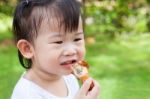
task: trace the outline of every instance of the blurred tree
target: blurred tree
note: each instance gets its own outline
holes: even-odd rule
[[[130,33],[132,32],[137,33],[150,32],[150,0],[136,0],[136,3],[135,0],[78,0],[82,2],[83,8],[83,19],[84,23],[85,31],[87,35],[85,36],[90,36],[97,37],[97,35],[101,35],[103,34],[107,35],[111,37],[115,37],[116,34],[126,33]],[[7,15],[12,15],[13,11],[18,0],[0,0],[0,13],[3,13]]]
[[[5,14],[8,15],[12,15],[14,8],[17,2],[17,0],[0,0],[0,12]]]
[[[150,0],[145,0],[147,1],[147,5],[149,9],[148,8],[147,17],[147,27],[150,32]]]
[[[149,30],[150,24],[150,17],[149,12],[150,14],[150,8],[148,4],[149,4],[150,0],[136,0],[136,3],[135,0],[85,0],[85,13],[86,17],[85,21],[86,25],[86,32],[89,36],[93,36],[97,37],[100,33],[100,35],[104,34],[109,36],[112,37],[110,38],[115,37],[116,34],[127,33],[139,33],[150,32],[150,28]]]

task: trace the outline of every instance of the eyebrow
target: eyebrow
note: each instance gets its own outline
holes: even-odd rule
[[[61,37],[62,35],[61,34],[57,32],[53,32],[53,35],[52,35],[48,37]]]
[[[74,35],[78,35],[85,34],[83,32],[78,32]]]
[[[56,33],[48,37],[51,37],[49,38],[53,37],[51,38],[58,37],[64,36],[62,34],[57,32],[52,32],[54,33]],[[82,32],[79,32],[75,33],[75,35],[80,35],[85,33]]]

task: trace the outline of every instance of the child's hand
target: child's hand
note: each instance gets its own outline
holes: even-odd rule
[[[90,78],[86,80],[83,84],[81,88],[75,97],[75,99],[98,99],[100,91],[98,83]],[[94,83],[94,87],[89,91],[90,86],[93,82]]]

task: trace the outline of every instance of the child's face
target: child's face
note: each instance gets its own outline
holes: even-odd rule
[[[46,73],[57,75],[62,75],[69,74],[72,72],[71,67],[76,62],[83,59],[85,54],[85,50],[84,37],[82,25],[82,23],[80,19],[78,30],[71,33],[65,33],[57,27],[57,24],[50,24],[51,28],[49,28],[49,25],[45,22],[43,22],[40,29],[37,37],[34,41],[34,56],[32,60],[33,62],[33,68],[30,69],[35,69],[43,72]],[[55,23],[55,20],[52,22],[50,23]]]

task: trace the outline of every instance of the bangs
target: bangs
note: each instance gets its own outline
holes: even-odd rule
[[[78,29],[80,14],[80,3],[76,1],[72,0],[56,0],[56,2],[51,3],[53,4],[49,4],[46,6],[36,7],[33,9],[31,17],[32,17],[30,23],[31,21],[32,27],[31,25],[32,31],[32,32],[36,33],[36,35],[35,33],[36,37],[39,30],[37,30],[41,28],[41,24],[45,19],[49,26],[50,29],[51,27],[51,26],[56,24],[57,22],[57,26],[60,30],[61,29],[65,32],[69,32],[76,31]]]
[[[59,20],[58,23],[60,23],[60,27],[64,27],[63,28],[65,32],[69,32],[76,31],[78,28],[79,23],[80,11],[80,7],[79,3],[78,3],[73,0],[61,0],[59,1],[57,7],[58,5],[58,11],[55,11],[59,13],[56,13],[58,18],[63,18]],[[62,3],[59,3],[60,2]]]

